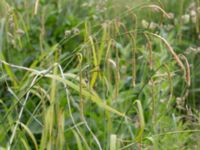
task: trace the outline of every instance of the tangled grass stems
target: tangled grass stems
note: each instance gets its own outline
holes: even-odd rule
[[[198,51],[184,52],[184,50],[191,45],[198,49],[198,20],[193,16],[198,16],[199,3],[195,0],[191,2],[183,0],[180,7],[176,7],[180,3],[176,0],[172,2],[166,0],[134,1],[128,0],[124,2],[118,0],[100,1],[61,1],[41,1],[37,0],[32,3],[25,2],[21,3],[5,0],[13,8],[11,13],[4,13],[1,20],[0,33],[1,72],[0,89],[0,117],[1,121],[0,128],[0,145],[5,149],[14,133],[11,149],[80,149],[140,149],[144,148],[151,149],[174,149],[181,147],[188,149],[195,149],[199,137],[193,132],[166,134],[159,136],[153,136],[171,131],[179,131],[198,130],[199,112],[195,108],[199,105],[197,101],[198,93]],[[188,22],[181,22],[182,15],[190,17]],[[24,107],[23,103],[28,93],[29,97]],[[20,121],[18,118],[22,108],[24,109]],[[34,77],[38,76],[35,82],[31,84]],[[15,134],[12,130],[18,125]],[[190,66],[193,71],[190,75]],[[148,26],[144,26],[145,20]]]
[[[10,66],[16,68],[28,71],[36,74],[36,76],[33,81],[31,85],[31,87],[34,85],[35,81],[38,77],[41,74],[45,76],[46,77],[51,78],[55,80],[55,79],[59,81],[63,82],[69,86],[75,89],[76,90],[78,90],[78,86],[77,86],[71,82],[64,79],[63,80],[64,74],[62,71],[62,78],[59,77],[54,75],[48,74],[45,75],[43,74],[47,72],[47,70],[42,71],[38,71],[34,69],[24,67],[11,64],[1,60],[0,59],[1,63],[2,63]],[[124,115],[123,114],[108,106],[102,103],[100,99],[91,95],[89,95],[91,94],[85,91],[83,91],[83,95],[86,96],[88,96],[93,99],[92,100],[104,108],[119,115],[124,117]],[[11,143],[8,145],[11,145],[13,141],[14,135],[15,137],[16,130],[18,126],[18,124],[17,124],[14,129],[14,131],[12,135],[9,143]],[[23,104],[23,106],[25,105],[28,99],[28,97],[30,93],[30,91],[26,94],[26,98]],[[19,121],[22,115],[24,108],[25,107],[22,107],[23,109],[21,109],[20,114],[18,118],[19,118]],[[59,66],[58,64],[54,64],[54,67],[58,65]],[[86,125],[88,129],[90,129],[88,125]],[[92,135],[95,137],[94,134]],[[98,138],[95,138],[96,141],[97,141],[96,139]],[[71,109],[71,108],[72,107],[68,108]],[[100,143],[98,142],[97,142],[98,144]],[[52,68],[51,66],[50,68]],[[10,146],[9,147],[10,149]]]
[[[13,142],[14,138],[16,134],[17,129],[19,125],[19,123],[21,119],[24,109],[25,106],[28,100],[30,94],[30,90],[28,93],[27,91],[26,97],[23,103],[22,104],[21,110],[20,110],[16,124],[13,129],[12,134],[9,141],[8,146],[8,150],[12,149],[11,148],[11,146]],[[31,84],[30,86],[31,88],[34,84],[39,75],[36,75],[33,79]]]

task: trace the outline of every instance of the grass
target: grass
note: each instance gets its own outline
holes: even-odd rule
[[[37,0],[32,2],[16,0],[1,0],[0,5],[0,117],[0,149],[21,149],[34,149],[38,150],[51,149],[67,150],[74,149],[82,150],[95,149],[105,150],[144,149],[166,150],[177,149],[198,149],[200,136],[199,89],[199,38],[200,4],[199,0],[183,0],[179,1],[157,0],[130,0],[124,1],[118,0],[86,1],[78,0]]]

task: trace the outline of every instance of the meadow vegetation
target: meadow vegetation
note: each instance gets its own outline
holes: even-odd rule
[[[0,131],[0,150],[32,150],[93,150],[97,149],[104,150],[147,150],[151,149],[158,150],[182,150],[191,149],[198,150],[200,146],[200,105],[199,101],[200,95],[200,54],[200,0],[89,0],[36,0],[32,1],[22,0],[0,0],[0,7]]]

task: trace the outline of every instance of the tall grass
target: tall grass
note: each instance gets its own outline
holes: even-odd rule
[[[155,0],[134,1],[128,0],[123,2],[119,0],[90,1],[72,0],[55,1],[37,0],[33,2],[14,0],[1,0],[0,5],[0,76],[0,149],[34,149],[38,150],[51,149],[76,149],[80,150],[91,149],[109,150],[128,149],[198,149],[199,131],[199,86],[199,60],[199,24],[200,8],[198,0],[187,1],[183,0],[178,8],[179,1]]]

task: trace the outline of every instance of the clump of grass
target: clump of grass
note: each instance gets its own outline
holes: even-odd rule
[[[77,149],[81,150],[88,149],[162,149],[192,149],[199,146],[198,139],[199,126],[198,95],[198,58],[199,14],[199,1],[188,2],[183,0],[181,7],[175,8],[180,1],[136,1],[128,1],[111,0],[98,2],[94,1],[44,1],[37,0],[33,3],[4,0],[0,2],[0,76],[0,149]],[[189,51],[183,51],[189,47],[194,47]],[[8,13],[4,10],[10,9]]]

